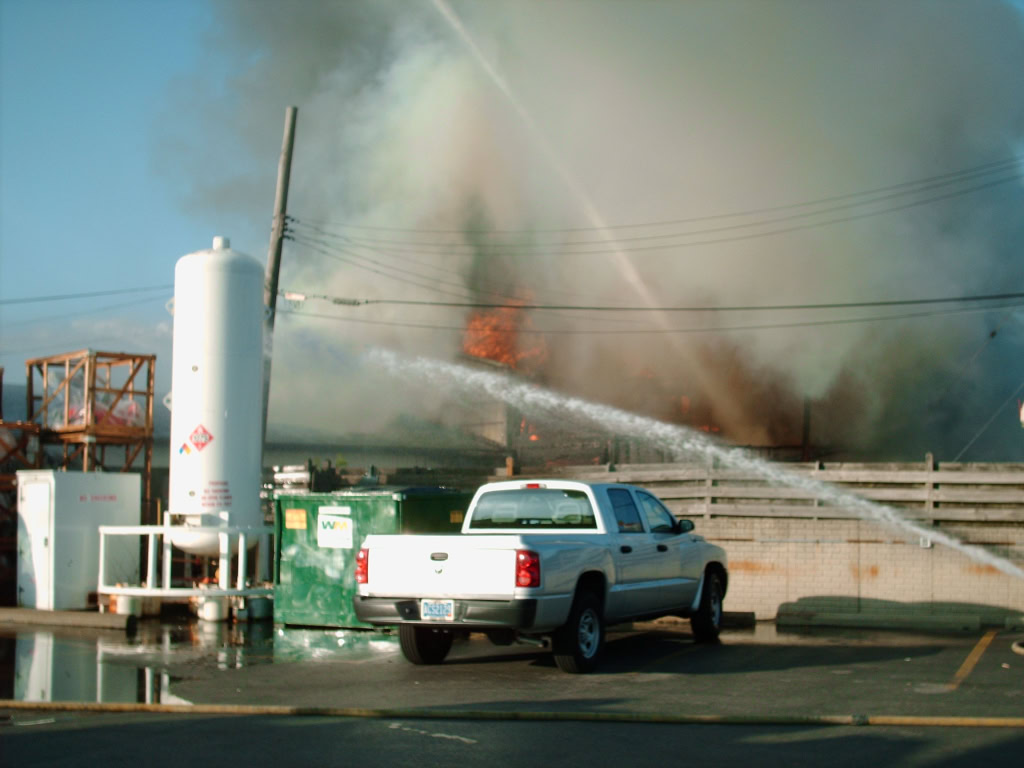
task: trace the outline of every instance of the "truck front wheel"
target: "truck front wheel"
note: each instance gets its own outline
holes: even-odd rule
[[[562,671],[575,674],[589,672],[596,668],[604,641],[604,623],[600,603],[595,595],[590,592],[582,592],[576,596],[567,623],[555,632],[552,639],[553,654],[557,665]]]
[[[445,658],[451,647],[453,640],[452,632],[427,627],[401,624],[399,628],[399,637],[401,650],[408,661],[419,665],[440,664]]]
[[[720,578],[716,573],[709,571],[706,575],[698,611],[691,618],[691,625],[696,642],[712,643],[717,642],[721,628],[723,609],[722,587]]]

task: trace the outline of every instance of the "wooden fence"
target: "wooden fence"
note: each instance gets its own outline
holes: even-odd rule
[[[971,522],[984,523],[1024,524],[1024,464],[996,463],[935,463],[930,455],[921,463],[789,463],[772,465],[782,479],[775,481],[751,472],[715,466],[690,464],[576,466],[528,472],[533,476],[553,476],[600,482],[622,482],[644,486],[655,492],[677,515],[684,517],[740,517],[846,519],[858,516],[847,501],[832,495],[831,489],[899,509],[905,517],[934,524]]]

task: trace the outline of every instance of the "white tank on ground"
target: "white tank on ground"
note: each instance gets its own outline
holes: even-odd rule
[[[215,237],[212,248],[183,256],[176,264],[174,301],[169,511],[174,525],[182,525],[183,531],[173,533],[172,544],[190,553],[216,556],[219,552],[219,536],[215,533],[187,532],[189,526],[263,526],[260,498],[261,472],[263,341],[263,269],[255,259],[230,249],[228,238]]]

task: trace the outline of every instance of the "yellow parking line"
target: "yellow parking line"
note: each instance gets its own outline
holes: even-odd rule
[[[954,676],[954,678],[948,686],[948,690],[956,690],[960,685],[969,675],[977,664],[984,652],[998,633],[998,630],[989,630],[979,641],[965,660]]]

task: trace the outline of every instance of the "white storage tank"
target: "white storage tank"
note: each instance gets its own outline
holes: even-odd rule
[[[228,238],[215,237],[212,249],[188,254],[176,262],[173,337],[169,511],[174,525],[251,527],[263,525],[260,498],[261,473],[263,342],[263,269],[255,259],[230,249]],[[193,554],[218,555],[218,534],[182,531],[171,536],[174,545]]]

